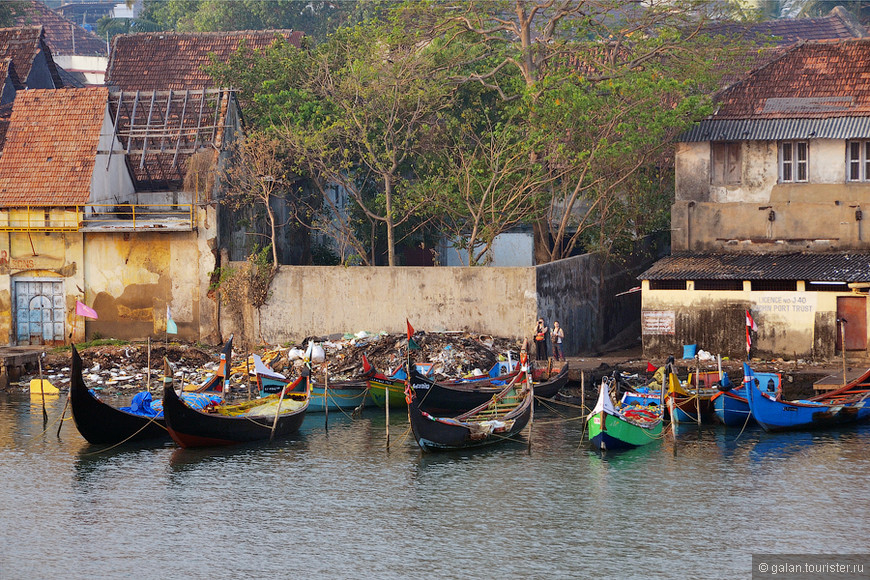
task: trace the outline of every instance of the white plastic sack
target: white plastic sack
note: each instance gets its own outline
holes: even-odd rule
[[[704,350],[699,350],[697,354],[699,360],[702,361],[710,361],[715,360],[715,357],[710,353]]]
[[[305,354],[305,352],[300,349],[293,347],[288,352],[288,360],[291,361],[302,359]]]
[[[310,340],[308,348],[305,355],[308,360],[313,363],[321,363],[325,361],[325,353],[323,347],[317,344]]]

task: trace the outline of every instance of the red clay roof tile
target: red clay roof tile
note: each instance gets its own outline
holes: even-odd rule
[[[756,70],[743,80],[723,91],[718,98],[719,108],[714,118],[727,119],[825,118],[863,116],[870,116],[870,83],[865,82],[870,74],[870,39],[846,41],[805,43],[794,47],[772,62]]]
[[[267,30],[261,31],[218,32],[212,33],[145,33],[115,36],[106,77],[106,83],[126,91],[131,90],[201,89],[213,88],[213,80],[203,71],[203,67],[212,64],[209,55],[213,54],[220,61],[225,61],[237,51],[242,40],[250,49],[260,49],[270,46],[279,36],[296,46],[300,46],[303,33],[289,30]]]
[[[11,7],[15,12],[15,26],[42,26],[45,30],[46,42],[54,54],[61,55],[105,56],[107,52],[106,42],[90,32],[48,8],[44,3],[36,0],[14,2]]]
[[[0,207],[36,206],[40,207],[80,205],[89,202],[91,182],[101,130],[107,106],[108,89],[102,86],[81,89],[33,90],[19,92],[14,103],[0,163]]]

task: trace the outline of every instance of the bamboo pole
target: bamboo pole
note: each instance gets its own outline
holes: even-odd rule
[[[695,378],[696,382],[695,389],[696,393],[695,396],[697,419],[697,424],[700,429],[701,424],[700,401],[701,384],[700,377],[700,364],[699,359],[696,354],[696,374]]]
[[[846,320],[842,318],[840,320],[841,348],[841,352],[843,365],[843,386],[846,386],[847,382],[846,377],[846,357],[845,334],[845,326]]]
[[[324,360],[323,366],[324,376],[324,402],[325,430],[329,431],[328,430],[328,402],[329,404],[328,395],[328,365]]]
[[[286,386],[281,388],[281,392],[276,410],[275,416],[273,422],[270,435],[270,443],[274,437],[277,424],[279,417],[281,406],[285,394]]]
[[[245,360],[246,365],[245,372],[245,379],[247,386],[247,396],[248,400],[252,399],[251,385],[250,370],[250,356],[247,356]]]
[[[581,413],[585,414],[586,410],[585,401],[585,371],[581,370],[580,377],[581,375]]]
[[[150,394],[151,371],[151,352],[150,335],[147,339],[147,370],[146,385],[146,389]]]
[[[48,417],[46,409],[44,388],[43,375],[42,363],[42,359],[45,355],[44,351],[38,356],[39,379],[40,387],[40,391],[42,399],[42,408],[44,424],[43,427],[45,429],[48,421]]]
[[[61,429],[64,421],[65,413],[69,405],[69,393],[59,422],[59,423],[57,431],[57,437],[61,436],[60,435]]]

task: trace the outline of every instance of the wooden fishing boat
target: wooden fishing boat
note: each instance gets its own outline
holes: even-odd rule
[[[711,422],[714,415],[712,397],[720,391],[716,388],[708,386],[708,382],[696,376],[693,380],[690,376],[689,384],[684,387],[676,377],[676,373],[671,371],[669,375],[667,392],[665,396],[665,405],[671,421],[675,423],[697,423]],[[718,375],[718,373],[703,373],[709,375]]]
[[[368,385],[365,379],[352,380],[321,382],[309,381],[311,392],[310,402],[307,412],[312,413],[337,410],[352,410],[363,404],[368,394]],[[260,396],[264,397],[279,392],[290,384],[291,380],[265,366],[258,355],[253,355],[255,366],[254,370]]]
[[[533,411],[533,385],[525,380],[525,373],[521,372],[505,387],[486,402],[467,411],[454,416],[443,416],[428,407],[424,397],[419,396],[409,387],[407,394],[409,419],[417,444],[425,451],[449,451],[493,444],[517,437],[530,422]]]
[[[164,380],[163,404],[166,426],[172,439],[182,447],[220,446],[287,436],[297,432],[303,421],[310,401],[310,386],[306,372],[296,380],[289,384],[278,394],[237,404],[221,404],[208,407],[204,410],[195,409],[185,404],[175,391],[170,374]],[[293,391],[301,388],[301,392]]]
[[[751,414],[747,397],[747,380],[754,380],[755,384],[769,393],[774,394],[780,389],[781,377],[779,373],[766,373],[760,372],[754,373],[748,365],[744,362],[744,383],[734,389],[728,386],[720,387],[720,392],[713,395],[712,399],[716,421],[727,426],[741,426],[754,422]]]
[[[517,378],[518,374],[504,375],[498,377],[466,382],[452,381],[436,381],[414,370],[411,374],[411,386],[417,396],[431,409],[442,413],[454,411],[464,411],[483,404],[503,390],[506,384]],[[548,376],[544,370],[532,371],[532,378],[536,375],[540,378],[540,382],[533,380],[535,396],[552,398],[568,381],[568,365],[566,361],[555,375]]]
[[[769,432],[829,427],[861,422],[870,419],[870,369],[860,377],[837,390],[807,399],[786,401],[781,398],[781,390],[774,395],[770,394],[753,380],[747,381],[747,398],[752,415],[756,422]]]
[[[151,395],[147,391],[136,395],[134,402],[138,404],[126,408],[118,409],[101,400],[86,387],[83,377],[83,362],[74,344],[72,348],[71,381],[69,397],[71,411],[74,423],[81,435],[90,443],[101,445],[114,445],[122,442],[164,438],[169,436],[162,413],[158,405],[156,409],[151,404]],[[228,371],[232,348],[232,337],[229,338],[222,351],[219,366],[215,373],[193,393],[185,393],[185,397],[193,401],[208,393],[221,393],[228,378]]]
[[[645,407],[638,405],[615,405],[610,396],[610,378],[605,378],[600,385],[598,401],[587,418],[587,427],[591,444],[596,449],[601,451],[627,449],[643,446],[660,439],[663,427],[662,405],[652,405]]]

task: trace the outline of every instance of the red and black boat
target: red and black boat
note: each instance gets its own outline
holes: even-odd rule
[[[90,443],[100,445],[113,445],[129,441],[139,441],[151,439],[168,438],[163,416],[130,412],[116,408],[103,401],[86,387],[83,377],[83,362],[74,344],[72,348],[71,381],[69,397],[71,411],[74,423],[82,436]],[[232,348],[232,337],[229,338],[222,351],[219,367],[213,376],[205,383],[195,390],[199,393],[221,393],[227,380]]]
[[[202,411],[189,406],[175,392],[170,374],[164,380],[163,409],[167,428],[172,439],[182,447],[222,446],[287,436],[298,431],[303,421],[309,404],[311,389],[308,374],[304,373],[295,381],[289,384],[279,393],[242,403],[213,405]]]

